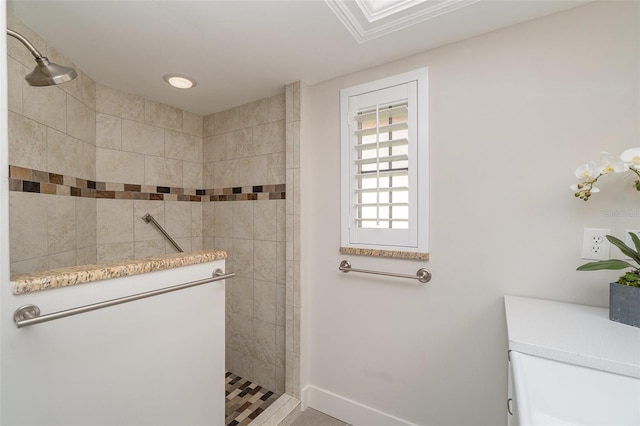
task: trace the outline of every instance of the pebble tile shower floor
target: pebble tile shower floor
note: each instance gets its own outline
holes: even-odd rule
[[[244,426],[249,424],[280,396],[279,395],[230,372],[227,372],[225,382],[225,426]]]

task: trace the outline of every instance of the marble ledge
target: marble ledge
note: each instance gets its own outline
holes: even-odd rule
[[[102,264],[77,266],[27,274],[16,274],[11,276],[12,292],[17,295],[39,291],[70,286],[102,280],[158,271],[208,262],[227,258],[227,252],[218,250],[205,250],[185,253],[179,253],[153,257]]]
[[[416,260],[429,260],[429,253],[388,250],[370,249],[347,247],[340,247],[340,254],[365,256],[382,257]]]

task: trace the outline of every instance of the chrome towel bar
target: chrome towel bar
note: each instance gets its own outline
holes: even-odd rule
[[[40,315],[40,310],[38,306],[34,305],[25,305],[17,309],[14,314],[14,322],[18,328],[29,326],[71,316],[104,308],[134,301],[150,297],[180,290],[234,277],[236,273],[231,273],[225,274],[220,268],[216,268],[213,272],[211,278],[194,281],[150,291],[114,299],[44,315]]]
[[[151,214],[147,213],[141,218],[147,223],[152,223],[164,236],[176,249],[177,251],[182,253],[184,251],[177,243],[164,229],[156,220]]]
[[[351,264],[347,260],[343,260],[339,266],[339,270],[346,273],[349,272],[355,272],[372,274],[395,277],[414,279],[418,280],[422,283],[426,283],[430,281],[432,276],[430,272],[426,268],[421,268],[417,271],[416,275],[410,275],[377,271],[358,269],[351,268]]]

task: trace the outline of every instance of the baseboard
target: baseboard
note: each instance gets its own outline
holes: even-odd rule
[[[303,390],[302,398],[304,407],[308,406],[352,425],[383,426],[405,426],[414,424],[408,421],[389,414],[320,388],[312,385],[307,385]]]

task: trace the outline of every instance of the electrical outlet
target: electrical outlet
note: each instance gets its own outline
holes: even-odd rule
[[[584,230],[582,250],[582,259],[591,260],[605,260],[609,259],[610,249],[610,243],[606,238],[606,234],[610,234],[610,229],[585,228]]]

